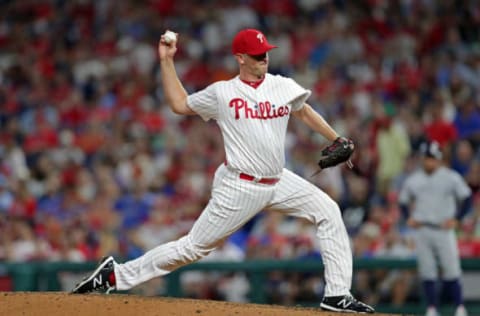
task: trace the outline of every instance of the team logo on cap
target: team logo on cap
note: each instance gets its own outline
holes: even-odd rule
[[[420,148],[420,152],[424,155],[430,157],[432,157],[438,159],[442,159],[442,152],[440,146],[437,141],[433,141],[431,142],[426,142],[421,144]]]
[[[260,43],[263,43],[264,42],[264,38],[263,34],[259,33],[256,37],[259,39]]]

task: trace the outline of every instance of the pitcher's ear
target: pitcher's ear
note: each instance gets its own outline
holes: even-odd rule
[[[244,64],[245,63],[245,59],[243,55],[244,54],[235,54],[235,57],[238,63],[240,64]]]

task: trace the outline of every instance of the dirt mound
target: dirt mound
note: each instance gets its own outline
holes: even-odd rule
[[[345,314],[324,312],[310,308],[297,308],[267,305],[243,304],[213,301],[151,297],[143,297],[131,295],[99,295],[95,294],[85,295],[74,295],[66,293],[44,292],[2,292],[0,296],[0,315],[11,316],[21,315],[26,316],[35,315],[62,316],[66,315],[97,316],[105,316],[109,315],[122,316],[143,315],[148,316],[152,315],[165,316],[175,315],[182,316],[240,316],[244,315],[267,316],[340,316]],[[374,315],[381,316],[379,313]]]

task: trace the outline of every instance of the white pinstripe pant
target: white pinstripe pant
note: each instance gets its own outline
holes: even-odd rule
[[[317,237],[319,238],[323,261],[325,266],[325,277],[326,283],[325,296],[334,296],[348,294],[351,286],[352,274],[352,257],[349,240],[338,205],[326,194],[317,187],[285,168],[279,182],[274,185],[261,184],[240,179],[238,173],[222,165],[217,169],[213,184],[212,196],[208,204],[187,235],[177,240],[159,246],[149,251],[137,259],[121,264],[115,264],[116,286],[118,290],[127,290],[141,283],[156,277],[162,276],[184,265],[197,261],[211,252],[223,240],[237,230],[260,211],[266,209],[277,211],[293,216],[306,219],[318,226]]]

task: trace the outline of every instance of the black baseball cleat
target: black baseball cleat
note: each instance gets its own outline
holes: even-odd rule
[[[345,295],[343,296],[338,296],[324,297],[320,305],[321,308],[325,310],[337,312],[358,313],[364,314],[369,313],[375,313],[375,310],[370,306],[357,300],[351,295]]]
[[[92,292],[96,291],[103,292],[107,294],[111,291],[115,289],[114,258],[111,256],[103,258],[101,262],[94,272],[90,276],[85,278],[79,283],[75,287],[72,291],[73,294],[80,294]]]

